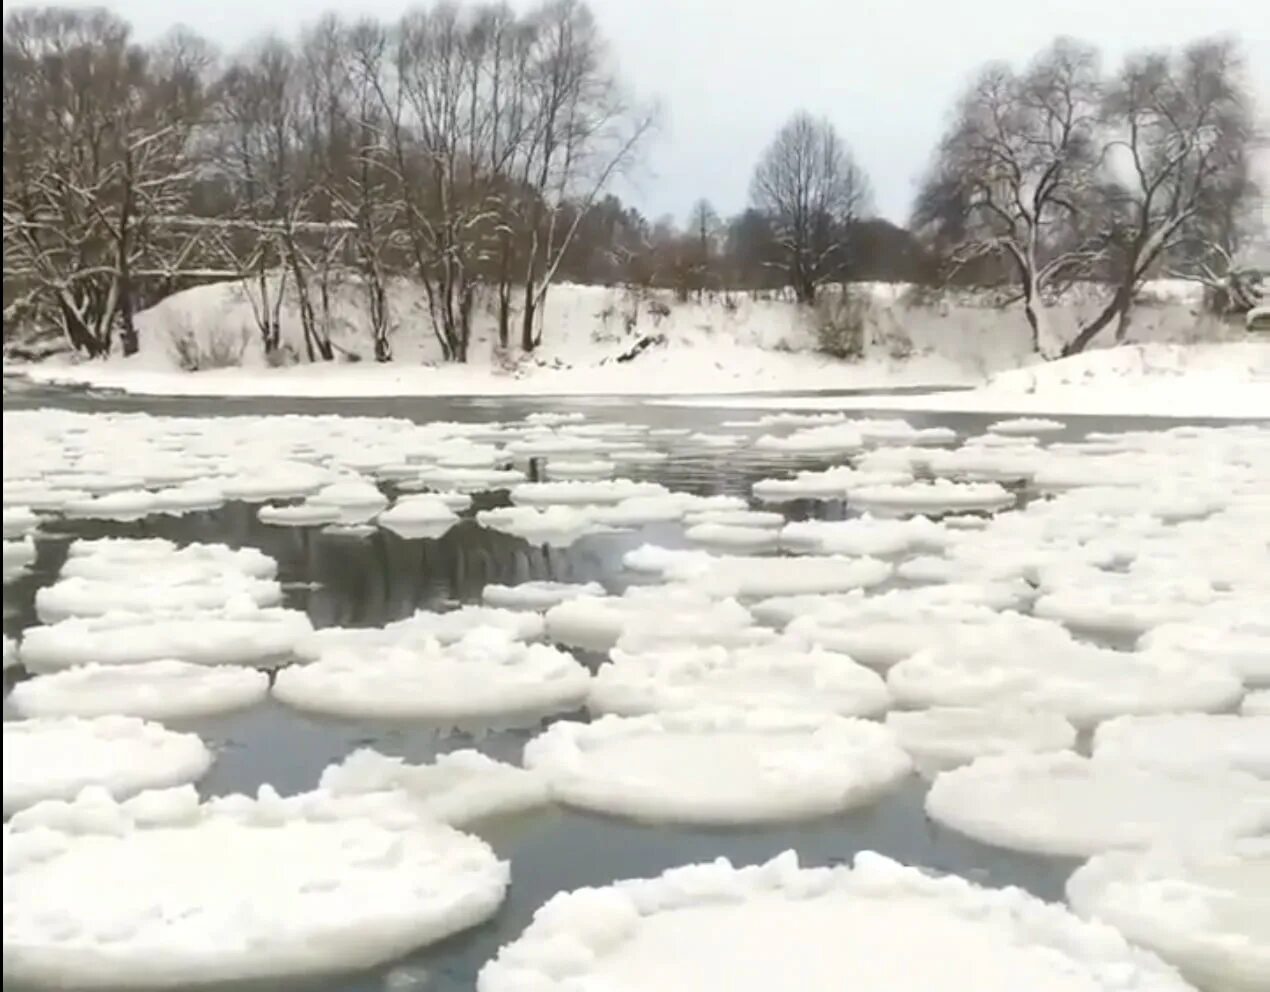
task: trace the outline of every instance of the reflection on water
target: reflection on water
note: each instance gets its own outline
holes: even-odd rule
[[[725,856],[738,863],[758,863],[792,846],[807,864],[841,863],[863,848],[993,885],[1017,884],[1045,898],[1058,899],[1073,862],[988,848],[932,824],[921,810],[925,784],[915,779],[867,809],[801,824],[723,829],[642,825],[567,810],[547,809],[486,822],[476,828],[512,866],[512,884],[507,903],[492,922],[375,972],[266,988],[350,990],[413,989],[430,992],[471,992],[479,966],[526,925],[534,909],[559,890],[659,872],[673,865]],[[478,600],[486,583],[513,584],[533,579],[598,582],[615,591],[631,580],[620,567],[622,553],[647,541],[675,547],[684,544],[679,526],[659,525],[628,533],[589,536],[566,548],[537,547],[466,520],[438,539],[406,539],[378,528],[362,536],[311,528],[269,527],[256,520],[255,506],[237,503],[212,511],[119,524],[79,521],[54,524],[41,540],[33,570],[4,588],[4,629],[9,635],[34,622],[34,591],[57,576],[72,537],[143,536],[255,546],[278,561],[288,605],[308,611],[315,625],[378,626],[422,609]],[[312,788],[324,767],[363,745],[419,761],[456,748],[476,747],[496,758],[515,761],[537,726],[440,731],[419,724],[337,720],[305,714],[268,702],[251,710],[187,723],[218,749],[218,760],[199,788],[206,795],[255,790],[265,782],[286,793]],[[317,404],[289,401],[144,400],[29,390],[15,396],[6,382],[5,406],[63,405],[78,409],[130,409],[177,415],[279,412],[341,412],[443,420],[512,420],[537,407],[529,401],[368,400]],[[701,494],[746,494],[759,477],[824,466],[824,462],[764,459],[745,452],[684,452],[663,465],[634,467],[626,474]],[[591,415],[710,432],[743,412],[639,406],[618,402]],[[965,433],[980,432],[993,417],[904,415],[916,426],[944,424]],[[1076,439],[1088,430],[1139,429],[1151,422],[1089,418],[1053,439]],[[843,504],[803,501],[783,507],[790,516],[849,516]],[[470,512],[506,502],[505,494],[484,494]]]

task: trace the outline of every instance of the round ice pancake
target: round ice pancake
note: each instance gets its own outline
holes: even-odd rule
[[[1041,754],[1013,754],[985,757],[937,776],[925,800],[930,817],[975,839],[996,846],[1056,855],[1085,856],[1116,848],[1140,848],[1167,842],[1208,842],[1256,834],[1270,828],[1270,784],[1243,772],[1210,768],[1186,772],[1109,759],[1088,759],[1068,750]]]
[[[1017,889],[985,889],[955,876],[934,877],[868,851],[856,855],[853,867],[801,868],[792,850],[763,865],[735,869],[727,860],[670,869],[658,878],[626,881],[557,895],[537,911],[529,927],[480,971],[477,992],[565,992],[587,988],[639,992],[754,992],[794,988],[802,992],[897,992],[1189,992],[1190,987],[1152,954],[1135,948],[1108,927],[1082,921],[1064,907],[1043,902]]]
[[[208,770],[214,755],[195,734],[179,733],[135,717],[112,715],[92,717],[51,717],[3,722],[3,807],[5,815],[45,799],[70,799],[87,786],[101,786],[114,797],[127,797],[145,789],[160,788],[195,781]]]
[[[265,786],[259,800],[235,795],[200,805],[192,789],[144,794],[120,806],[87,793],[77,810],[51,811],[38,818],[58,826],[24,830],[5,826],[4,979],[47,988],[149,988],[198,985],[249,979],[277,981],[285,977],[371,967],[478,923],[495,913],[508,884],[508,869],[481,840],[391,807],[381,817],[342,814],[341,801],[314,794],[281,800]],[[91,877],[96,896],[85,899],[84,884]]]
[[[48,625],[26,628],[20,654],[23,665],[32,672],[46,672],[87,664],[124,665],[171,658],[204,665],[231,665],[274,664],[292,654],[297,643],[314,632],[306,613],[282,608],[258,609],[252,603],[232,605],[224,610],[192,613],[160,614],[111,613],[103,616],[70,618]]]
[[[1222,849],[1184,853],[1165,849],[1142,852],[1113,852],[1093,857],[1073,874],[1067,884],[1068,901],[1078,915],[1110,924],[1136,944],[1151,950],[1176,967],[1200,988],[1236,992],[1261,992],[1270,987],[1270,839],[1245,839]]]
[[[496,584],[486,585],[482,591],[482,601],[491,607],[503,609],[520,609],[544,611],[561,603],[582,596],[604,596],[604,589],[598,582],[574,583],[547,581],[530,581],[511,586]]]
[[[543,771],[557,799],[571,805],[641,820],[707,823],[742,823],[796,819],[828,814],[871,801],[910,772],[912,765],[889,731],[877,723],[812,712],[692,708],[634,717],[605,716],[589,724],[561,720],[525,745],[525,766]]]
[[[1077,730],[1059,713],[1009,708],[937,707],[925,710],[897,711],[887,714],[886,723],[923,773],[930,774],[966,764],[985,755],[1064,750],[1075,746]]]
[[[1270,778],[1270,716],[1189,713],[1121,717],[1100,724],[1093,735],[1093,755],[1098,756],[1181,769],[1212,767],[1239,769],[1263,778]]]
[[[1234,705],[1243,694],[1242,683],[1230,668],[1165,651],[1123,652],[1072,639],[1062,628],[1034,618],[1019,618],[1016,622],[980,624],[948,630],[941,644],[921,650],[888,670],[888,685],[898,702],[906,707],[1011,705],[1059,712],[1081,728],[1118,715],[1187,711],[1218,711]]]
[[[390,645],[329,649],[313,663],[288,667],[278,672],[272,689],[276,699],[298,708],[346,717],[456,721],[571,709],[583,703],[591,674],[568,653],[547,645],[518,643],[498,630],[478,630],[447,646],[434,639],[416,641],[407,647]]]
[[[593,678],[587,705],[594,712],[627,715],[700,706],[769,707],[833,712],[847,716],[872,716],[884,711],[891,701],[882,678],[845,655],[786,641],[763,645],[729,648],[721,646],[673,646],[637,653],[614,649],[611,663],[600,667]]]
[[[208,666],[167,659],[122,666],[90,664],[31,679],[16,685],[9,696],[12,704],[22,716],[91,716],[119,714],[160,721],[186,719],[243,708],[266,698],[270,682],[265,672],[236,666]]]

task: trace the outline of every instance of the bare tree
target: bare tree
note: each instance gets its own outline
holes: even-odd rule
[[[705,287],[711,284],[715,276],[714,269],[715,242],[720,226],[720,222],[717,212],[707,199],[702,198],[695,202],[689,212],[688,231],[694,242],[693,261],[694,279],[699,300]]]
[[[1100,84],[1097,54],[1091,47],[1061,38],[1039,55],[1022,75],[1001,64],[986,66],[960,101],[953,124],[939,146],[935,165],[919,196],[913,224],[949,252],[954,268],[992,255],[1005,261],[1019,290],[1035,350],[1049,344],[1045,318],[1045,297],[1089,273],[1104,256],[1104,242],[1088,220],[1097,167]]]
[[[1214,226],[1249,195],[1245,166],[1253,132],[1250,103],[1237,46],[1227,40],[1206,40],[1192,44],[1173,57],[1163,51],[1129,58],[1108,91],[1104,111],[1109,137],[1105,152],[1108,174],[1105,211],[1112,225],[1114,296],[1101,313],[1064,348],[1065,355],[1080,352],[1113,320],[1117,322],[1116,340],[1124,340],[1130,326],[1134,296],[1144,279],[1163,262],[1193,241],[1211,241]]]
[[[757,208],[770,216],[782,257],[780,264],[800,303],[813,303],[819,286],[828,281],[845,279],[850,261],[848,239],[851,223],[866,213],[870,199],[869,182],[830,122],[800,111],[783,126],[760,160],[751,182],[751,200]]]

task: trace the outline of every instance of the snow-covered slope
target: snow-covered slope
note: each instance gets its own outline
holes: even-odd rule
[[[251,296],[240,284],[212,284],[177,293],[137,316],[141,349],[137,356],[74,364],[64,359],[20,369],[36,380],[84,383],[141,393],[300,396],[532,394],[709,394],[791,390],[979,385],[992,374],[1021,367],[1031,356],[1026,325],[1018,311],[966,294],[920,303],[906,286],[868,285],[860,289],[867,342],[863,359],[846,363],[817,351],[816,314],[781,298],[756,298],[740,293],[679,302],[669,294],[610,287],[560,285],[546,296],[542,346],[527,359],[514,347],[505,355],[496,347],[495,316],[487,300],[477,304],[468,364],[444,364],[419,287],[403,282],[392,288],[392,363],[375,364],[362,296],[355,285],[342,286],[334,296],[329,327],[340,361],[270,369],[261,351]],[[1202,312],[1197,292],[1190,284],[1149,283],[1134,319],[1134,341],[1181,341],[1218,338],[1234,333]],[[296,355],[304,353],[299,316],[289,299],[280,314],[283,342]],[[1050,324],[1062,334],[1095,302],[1076,300],[1051,309]],[[179,369],[181,354],[197,354],[202,371],[192,375]]]

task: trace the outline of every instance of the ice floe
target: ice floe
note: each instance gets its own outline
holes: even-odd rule
[[[1092,748],[1094,756],[1134,761],[1143,764],[1182,769],[1210,767],[1226,767],[1245,771],[1263,778],[1270,778],[1270,716],[1189,713],[1120,717],[1100,724],[1094,734]]]
[[[900,744],[912,757],[920,771],[928,775],[966,764],[986,755],[1055,751],[1074,748],[1078,731],[1059,713],[1014,708],[935,707],[927,710],[894,711],[886,715],[886,725],[895,733]]]
[[[482,601],[489,606],[502,609],[521,609],[545,611],[563,602],[582,596],[604,596],[605,589],[597,582],[573,583],[536,580],[513,585],[489,584],[482,589]]]
[[[659,644],[743,645],[761,643],[778,636],[772,629],[756,625],[750,612],[734,599],[719,600],[698,591],[681,587],[633,587],[620,596],[589,596],[570,599],[551,608],[544,614],[548,639],[583,650],[605,652],[622,642],[631,650],[644,649]]]
[[[271,665],[290,657],[297,643],[314,632],[305,613],[281,608],[258,609],[249,603],[210,612],[166,614],[109,613],[101,616],[68,618],[52,624],[27,628],[20,651],[21,663],[31,672],[45,672],[89,664],[125,665],[170,658],[205,665]]]
[[[353,651],[386,648],[412,649],[415,645],[430,645],[433,640],[446,644],[461,640],[470,634],[492,632],[520,640],[534,640],[544,632],[544,620],[535,613],[482,606],[464,606],[445,612],[418,611],[409,617],[376,628],[353,628],[331,627],[319,629],[297,641],[294,648],[295,655],[312,661],[333,650],[346,649]]]
[[[574,989],[706,990],[745,992],[774,989],[827,992],[844,988],[844,975],[859,992],[929,989],[947,992],[1190,992],[1190,985],[1152,954],[1134,947],[1109,927],[1081,920],[1063,906],[1043,902],[1017,888],[988,889],[954,876],[936,877],[869,851],[857,853],[853,866],[801,868],[792,850],[764,864],[737,868],[725,859],[670,869],[660,876],[557,894],[536,912],[529,926],[480,971],[476,992],[567,992]]]
[[[792,643],[778,641],[755,646],[674,646],[637,653],[614,648],[610,664],[601,666],[593,679],[587,705],[594,712],[633,715],[662,710],[709,706],[763,707],[834,712],[845,716],[872,716],[886,710],[891,699],[880,676],[844,655]]]
[[[937,775],[926,797],[926,811],[937,821],[982,842],[996,846],[1055,855],[1088,856],[1115,848],[1144,848],[1164,843],[1207,844],[1263,833],[1270,825],[1270,783],[1239,771],[1209,768],[1179,770],[1127,761],[1083,757],[1069,750],[1038,754],[1012,754],[983,757],[967,765]]]
[[[1077,915],[1112,925],[1136,945],[1151,950],[1176,967],[1200,988],[1236,992],[1261,992],[1270,986],[1270,914],[1266,905],[1270,887],[1270,839],[1241,840],[1224,848],[1184,852],[1165,848],[1142,852],[1115,851],[1093,857],[1070,877],[1066,888],[1068,900]]]
[[[270,682],[265,672],[236,666],[213,667],[172,660],[159,660],[124,666],[91,664],[27,680],[15,686],[9,700],[22,716],[91,716],[119,714],[160,721],[188,719],[247,707],[267,697]]]
[[[213,755],[197,735],[176,732],[136,717],[111,715],[91,717],[47,717],[3,722],[3,808],[6,815],[45,799],[71,799],[87,786],[100,786],[118,799],[144,790],[181,784],[198,780],[212,764]]]
[[[343,800],[320,793],[282,799],[265,786],[256,800],[239,794],[200,804],[192,789],[146,793],[120,805],[90,791],[74,803],[45,811],[25,829],[5,825],[5,980],[38,987],[151,988],[248,980],[276,982],[289,977],[372,967],[486,920],[499,908],[509,883],[508,868],[483,841],[390,804],[382,814],[342,812]],[[82,898],[86,877],[111,898]]]
[[[911,772],[911,763],[887,729],[877,723],[822,713],[760,709],[713,708],[664,711],[635,717],[605,716],[589,723],[560,720],[525,745],[524,764],[547,775],[553,796],[566,804],[641,820],[705,823],[739,823],[790,820],[827,814],[872,801]]]
[[[416,638],[407,646],[389,644],[325,650],[316,662],[281,669],[274,678],[274,697],[297,708],[339,716],[385,719],[418,719],[437,722],[459,722],[576,708],[586,699],[591,674],[569,654],[549,645],[520,643],[501,630],[476,630],[447,645],[429,637]]]
[[[656,574],[669,581],[687,584],[712,596],[746,598],[841,592],[878,585],[891,577],[893,566],[877,559],[830,555],[821,557],[789,558],[731,555],[714,555],[704,551],[687,551],[644,545],[627,553],[622,560],[626,566],[638,571]]]

